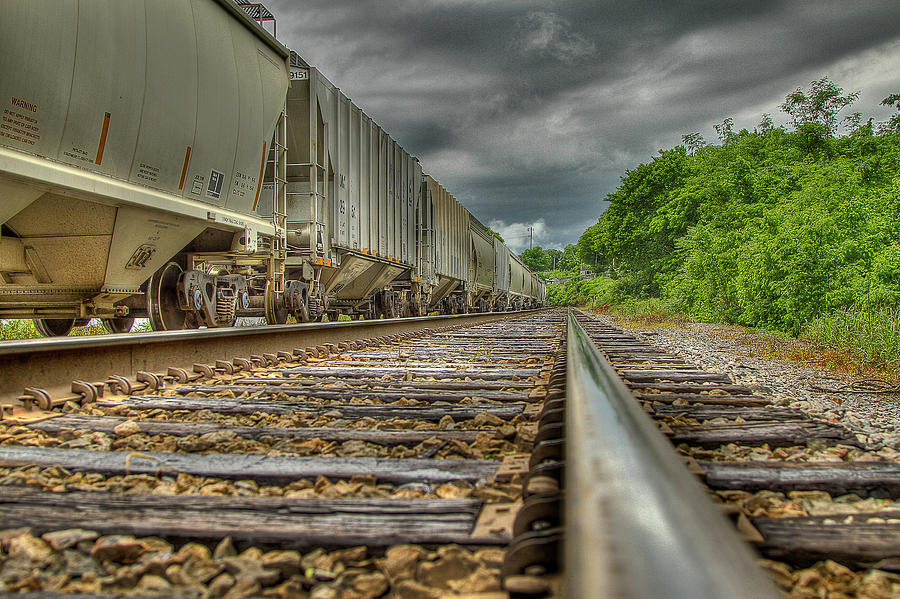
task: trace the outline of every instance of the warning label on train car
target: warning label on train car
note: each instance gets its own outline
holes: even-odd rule
[[[16,97],[10,97],[10,108],[4,109],[0,118],[0,138],[8,139],[33,146],[41,139],[39,123],[37,118],[38,106]]]
[[[224,173],[212,169],[210,172],[210,177],[206,195],[211,198],[215,199],[219,199],[221,194],[224,178]]]

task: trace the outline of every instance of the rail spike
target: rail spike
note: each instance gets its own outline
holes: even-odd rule
[[[145,383],[150,389],[155,391],[160,390],[165,388],[165,382],[161,376],[147,371],[138,371],[136,375],[136,381]]]
[[[221,360],[217,360],[214,367],[218,370],[222,370],[223,373],[229,375],[234,374],[236,370],[234,363],[229,361]]]
[[[235,357],[232,361],[235,371],[245,370],[250,371],[253,367],[251,360],[246,358]]]
[[[202,377],[211,379],[215,377],[215,372],[214,367],[206,364],[196,363],[192,367],[193,372],[200,374]]]
[[[32,387],[26,387],[23,392],[25,394],[18,399],[23,403],[26,410],[31,410],[35,404],[40,409],[49,411],[52,407],[53,403],[49,393],[43,389]]]
[[[71,387],[72,392],[81,396],[80,402],[82,406],[87,404],[96,402],[97,399],[103,396],[103,390],[102,386],[95,385],[91,383],[81,380],[76,380],[72,382]]]
[[[191,378],[190,374],[185,369],[181,368],[173,367],[169,367],[167,370],[167,375],[174,378],[178,383],[186,383],[190,382]]]
[[[133,386],[131,381],[125,377],[118,375],[112,375],[107,378],[106,384],[110,391],[115,394],[118,393],[125,395],[131,395],[134,391]]]

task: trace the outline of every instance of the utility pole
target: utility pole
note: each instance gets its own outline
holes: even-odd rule
[[[529,249],[533,249],[533,227],[528,227],[529,233]]]

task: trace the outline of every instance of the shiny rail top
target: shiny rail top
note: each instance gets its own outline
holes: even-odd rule
[[[427,328],[467,325],[526,314],[531,311],[520,311],[424,317],[268,326],[260,327],[208,329],[25,340],[0,342],[0,404],[17,404],[15,398],[27,387],[39,387],[54,395],[69,393],[73,380],[102,381],[114,373],[128,377],[139,371],[166,372],[168,365],[190,369],[193,363],[212,363],[218,360],[310,346],[417,331]]]
[[[753,555],[642,409],[570,311],[568,321],[566,444],[566,490],[564,562],[567,598],[576,599],[589,597],[698,599],[702,598],[761,599],[779,596],[755,563]]]

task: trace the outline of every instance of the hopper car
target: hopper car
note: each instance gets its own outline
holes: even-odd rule
[[[238,316],[262,316],[270,324],[338,317],[369,318],[540,307],[545,293],[543,282],[422,168],[418,162],[320,72],[269,34],[234,0],[35,1],[5,3],[0,28],[0,318],[32,318],[44,335],[63,335],[80,322],[97,317],[112,332],[128,331],[135,317],[148,318],[154,330],[231,326]]]

